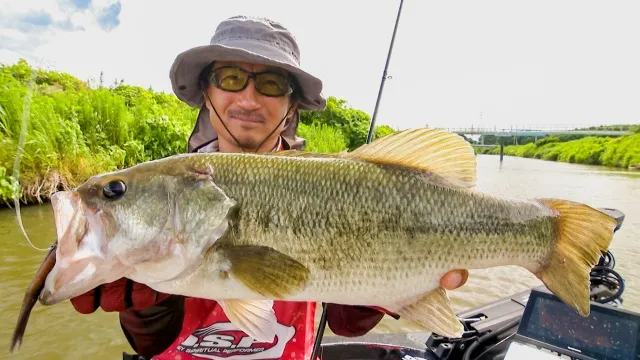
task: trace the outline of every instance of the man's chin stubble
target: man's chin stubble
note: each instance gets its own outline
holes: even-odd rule
[[[263,139],[238,139],[239,144],[239,147],[247,151],[256,151],[261,144]],[[262,144],[263,149],[267,145],[263,144]],[[238,145],[235,141],[233,143],[237,145]]]

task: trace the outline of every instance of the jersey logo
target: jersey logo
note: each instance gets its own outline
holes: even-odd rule
[[[283,354],[286,345],[294,336],[296,331],[294,326],[286,326],[278,323],[276,327],[276,338],[270,343],[260,342],[250,337],[230,322],[223,322],[214,324],[204,328],[200,328],[196,330],[179,345],[177,346],[177,350],[191,355],[197,357],[218,360],[242,360],[280,358]]]

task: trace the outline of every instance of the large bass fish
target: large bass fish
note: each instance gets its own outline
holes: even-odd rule
[[[179,155],[96,176],[74,190],[55,193],[52,199],[58,239],[55,265],[47,277],[39,301],[47,306],[66,300],[104,283],[126,277],[166,293],[218,300],[231,322],[258,341],[271,341],[275,334],[276,319],[272,307],[272,300],[309,301],[383,307],[442,336],[460,337],[463,330],[438,279],[452,269],[473,269],[516,264],[534,273],[559,299],[584,316],[589,315],[589,272],[610,244],[617,220],[587,205],[556,199],[518,200],[474,191],[476,165],[473,148],[460,136],[439,130],[423,129],[399,132],[347,153],[331,154],[288,152],[262,154],[224,153]]]

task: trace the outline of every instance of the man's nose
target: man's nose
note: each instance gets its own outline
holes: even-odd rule
[[[244,109],[249,110],[254,110],[260,107],[260,104],[258,100],[259,96],[261,96],[257,91],[255,87],[255,79],[249,79],[249,83],[247,84],[246,88],[238,93],[239,96],[238,105]]]

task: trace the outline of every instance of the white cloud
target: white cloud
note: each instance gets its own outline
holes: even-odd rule
[[[6,49],[0,49],[0,63],[15,63],[22,56],[16,52]]]
[[[0,13],[9,14],[25,14],[30,12],[42,10],[50,14],[55,17],[61,13],[58,4],[57,0],[32,0],[30,1],[5,1],[0,4]]]
[[[461,126],[479,122],[482,111],[485,124],[585,123],[627,123],[640,121],[640,109],[635,105],[640,95],[640,55],[634,46],[640,26],[636,19],[640,4],[632,0],[603,5],[578,1],[566,2],[541,1],[529,4],[498,0],[483,2],[466,1],[453,3],[421,0],[405,1],[389,71],[393,79],[386,82],[377,122],[403,128],[427,124],[435,126]],[[218,23],[227,17],[240,14],[270,17],[281,22],[292,31],[300,43],[303,65],[325,81],[325,94],[343,98],[356,107],[372,115],[399,2],[383,2],[326,0],[320,3],[296,1],[244,1],[224,2],[185,0],[178,2],[148,2],[123,0],[119,26],[109,32],[101,31],[93,14],[111,4],[113,0],[94,0],[85,12],[66,13],[67,8],[52,0],[36,2],[12,2],[11,12],[44,9],[87,29],[81,32],[57,32],[31,51],[8,49],[13,52],[47,59],[59,69],[83,78],[98,78],[102,70],[108,83],[117,78],[129,83],[171,92],[168,73],[175,56],[188,48],[208,43]],[[0,9],[0,15],[7,12],[5,3]],[[20,41],[36,41],[23,37]]]
[[[72,13],[69,19],[74,26],[79,27],[86,29],[93,27],[97,27],[95,23],[95,19],[87,12],[74,12],[76,13]]]

